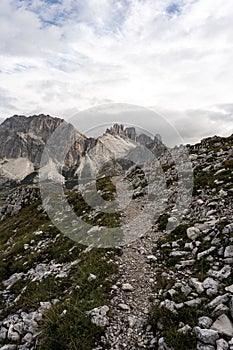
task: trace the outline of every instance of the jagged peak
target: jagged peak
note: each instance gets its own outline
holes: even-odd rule
[[[162,139],[160,134],[156,134],[153,140],[151,137],[144,133],[137,134],[136,128],[134,127],[127,127],[125,128],[123,124],[120,124],[116,123],[111,127],[106,129],[106,133],[113,135],[117,136],[116,135],[120,136],[124,138],[128,138],[141,144],[146,145],[156,142],[157,143],[161,143]]]

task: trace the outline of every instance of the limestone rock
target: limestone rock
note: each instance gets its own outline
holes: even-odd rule
[[[218,318],[213,324],[211,327],[211,329],[217,331],[219,334],[228,336],[229,337],[233,337],[233,325],[229,318],[224,314],[223,314],[218,317]]]
[[[217,331],[210,329],[202,329],[198,326],[194,328],[194,331],[196,335],[199,340],[206,344],[215,345],[217,339],[219,339],[219,336]]]

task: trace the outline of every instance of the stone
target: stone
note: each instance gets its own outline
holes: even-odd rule
[[[233,337],[233,325],[231,321],[228,317],[227,315],[223,314],[218,317],[218,318],[213,324],[211,327],[211,329],[217,331],[219,334],[224,335],[229,337]]]
[[[160,307],[164,307],[173,313],[176,313],[176,305],[173,301],[166,299],[160,303]]]
[[[233,284],[227,287],[225,287],[225,289],[228,293],[229,292],[233,294]]]
[[[218,296],[210,302],[207,306],[212,309],[219,305],[219,304],[226,303],[229,299],[229,294],[223,294],[225,295],[220,295]]]
[[[91,281],[96,280],[97,277],[95,277],[97,276],[91,273],[90,274],[88,277],[88,281]]]
[[[194,328],[195,335],[197,336],[198,340],[199,340],[206,344],[215,345],[216,340],[219,339],[219,336],[217,331],[210,329],[202,329],[198,326]]]
[[[3,340],[5,340],[6,339],[8,330],[4,327],[1,327],[0,330],[0,341]]]
[[[201,233],[199,229],[195,227],[189,227],[186,232],[187,232],[187,234],[188,238],[192,240],[196,240],[200,235]]]
[[[87,315],[91,316],[91,319],[92,323],[100,327],[104,327],[108,325],[109,324],[109,320],[107,316],[107,314],[109,311],[109,307],[106,305],[105,305],[92,309],[92,310],[87,312]]]
[[[121,303],[118,305],[121,310],[125,311],[129,311],[130,309],[130,308],[127,304],[123,303]]]
[[[157,261],[157,259],[155,255],[148,255],[147,257],[147,261],[148,263],[152,263]]]
[[[210,247],[210,248],[204,251],[197,254],[197,260],[199,260],[204,256],[208,255],[216,249],[216,247]]]
[[[128,323],[130,328],[133,328],[137,322],[138,320],[136,316],[128,316]]]
[[[217,348],[217,350],[228,350],[229,348],[227,341],[222,338],[220,340],[219,338],[216,342]]]
[[[19,340],[20,338],[20,337],[19,333],[14,330],[14,328],[13,324],[11,324],[8,330],[7,338],[10,340],[15,341],[15,342]]]
[[[170,346],[169,348],[164,338],[162,336],[160,339],[159,337],[158,344],[158,350],[171,350]]]
[[[219,282],[215,281],[213,278],[209,277],[207,278],[203,281],[203,284],[202,284],[205,289],[207,289],[206,294],[207,292],[207,295],[211,296],[217,294],[219,285]]]
[[[186,284],[182,284],[181,289],[182,293],[184,293],[187,297],[192,291],[192,289]]]
[[[185,305],[191,307],[195,307],[199,305],[200,303],[201,305],[202,300],[201,298],[197,298],[195,299],[194,299],[184,302]]]
[[[227,306],[221,303],[222,304],[217,305],[215,309],[214,309],[212,313],[213,317],[216,317],[221,316],[219,315],[226,313],[224,314],[228,313],[229,309]]]
[[[183,327],[178,329],[177,332],[179,333],[186,334],[191,331],[192,328],[188,325],[187,325],[183,326]]]
[[[0,348],[0,350],[16,350],[16,345],[12,344],[8,344],[3,346]]]
[[[224,254],[224,258],[232,258],[233,256],[233,245],[229,245],[231,246],[227,246],[225,249]]]
[[[212,319],[206,316],[202,316],[204,317],[200,317],[198,320],[198,326],[202,327],[200,328],[204,328],[206,329],[210,328],[213,323]]]
[[[189,281],[190,286],[194,287],[196,290],[198,294],[200,294],[204,292],[204,288],[202,282],[198,281],[198,279],[196,278],[190,278]]]
[[[222,281],[222,280],[227,278],[231,276],[232,270],[231,266],[227,265],[225,265],[222,269],[218,271],[214,271],[212,272],[212,276],[216,278],[220,281]]]
[[[233,232],[233,223],[226,225],[222,232],[224,234],[230,233]]]
[[[232,296],[229,303],[230,314],[232,319],[233,319],[233,296]]]
[[[194,246],[192,242],[190,243],[185,243],[185,248],[192,250],[194,249]]]
[[[126,284],[122,284],[122,290],[125,291],[133,291],[133,289],[134,289],[132,285],[128,283],[124,283]]]
[[[202,342],[197,342],[197,350],[215,350],[215,347],[213,345],[209,345],[201,343]]]
[[[33,339],[33,335],[32,334],[28,332],[29,333],[25,333],[27,334],[22,338],[22,342],[28,343],[32,343]]]

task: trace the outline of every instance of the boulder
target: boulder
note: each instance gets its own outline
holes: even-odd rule
[[[229,245],[231,246],[227,246],[225,249],[224,254],[224,258],[232,258],[233,256],[233,245]]]
[[[219,338],[216,342],[217,348],[217,350],[228,350],[229,348],[227,341],[222,338],[220,340]]]
[[[204,317],[200,317],[198,320],[198,325],[202,328],[206,329],[210,328],[213,322],[212,319],[206,316],[202,316]]]
[[[202,329],[198,326],[194,328],[195,335],[197,336],[198,340],[199,340],[206,344],[215,345],[217,339],[219,339],[219,337],[218,332],[212,329]]]
[[[186,232],[187,232],[187,235],[189,239],[194,240],[195,240],[200,236],[201,232],[198,228],[194,227],[189,227]]]
[[[230,320],[227,315],[223,314],[218,317],[218,318],[213,324],[211,327],[211,329],[218,332],[219,334],[224,335],[229,337],[233,337],[233,325],[231,321]]]

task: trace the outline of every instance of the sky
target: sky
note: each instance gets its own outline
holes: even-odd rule
[[[233,131],[233,20],[232,0],[66,0],[1,0],[0,5],[0,118],[5,118],[15,114],[29,115],[43,113],[68,119],[78,112],[104,104],[115,103],[135,105],[149,108],[163,115],[178,131],[186,142],[195,142],[204,137],[216,134],[229,136]],[[141,116],[136,116],[135,124],[140,125]],[[79,123],[85,130],[85,120]],[[102,123],[98,118],[94,124]]]

